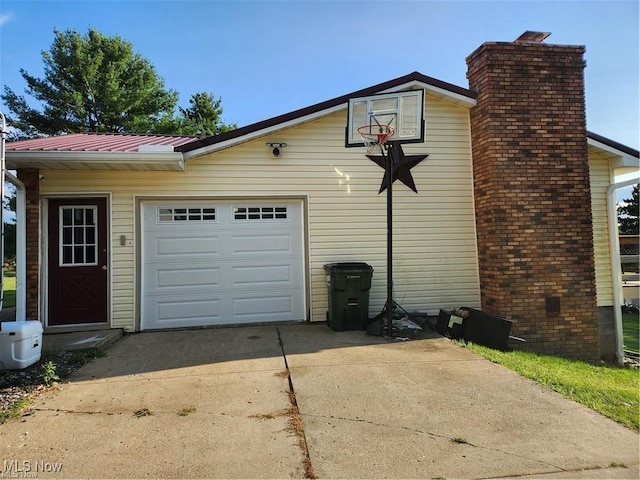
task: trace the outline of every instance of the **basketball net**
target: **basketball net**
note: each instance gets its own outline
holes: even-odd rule
[[[392,136],[395,132],[394,128],[389,125],[373,125],[369,124],[358,128],[357,130],[363,141],[366,148],[366,153],[371,155],[384,154],[384,146],[388,138]]]

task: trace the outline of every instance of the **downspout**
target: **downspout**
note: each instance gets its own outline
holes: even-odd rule
[[[608,226],[610,243],[610,251],[613,287],[613,302],[616,344],[616,358],[618,365],[623,366],[624,362],[623,327],[622,326],[622,303],[623,299],[622,282],[622,277],[618,226],[617,205],[615,194],[617,189],[637,184],[640,179],[640,177],[609,185],[607,192]]]
[[[2,207],[0,210],[0,261],[2,265],[0,267],[0,311],[2,311],[4,300],[4,289],[3,285],[4,275],[4,242],[5,238],[4,225],[4,192],[5,170],[5,148],[6,128],[7,128],[5,115],[0,111],[0,119],[1,123],[0,130],[0,202],[2,202]]]
[[[13,184],[16,188],[16,321],[26,321],[26,219],[26,188],[23,182],[13,175],[10,171],[5,172],[7,180]]]

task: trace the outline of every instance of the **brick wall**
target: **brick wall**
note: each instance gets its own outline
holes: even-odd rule
[[[471,124],[476,216],[482,310],[516,320],[512,334],[527,339],[526,349],[596,362],[600,357],[594,269],[593,243],[584,95],[584,47],[551,45],[540,43],[491,43],[484,44],[467,58],[469,87],[478,93],[477,104],[471,111]]]
[[[26,319],[35,320],[40,320],[39,313],[39,243],[40,195],[39,188],[40,184],[39,173],[38,169],[18,169],[17,174],[18,178],[24,183],[26,191],[25,199],[26,203],[26,305]]]

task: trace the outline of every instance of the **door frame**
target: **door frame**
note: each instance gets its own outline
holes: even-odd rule
[[[106,192],[88,192],[76,194],[46,194],[41,201],[41,208],[42,212],[40,226],[41,237],[40,256],[42,260],[40,271],[40,289],[41,295],[40,304],[41,320],[44,326],[45,330],[59,332],[101,330],[112,326],[112,264],[112,240],[111,227],[112,223],[111,212],[111,194]],[[90,323],[66,325],[49,325],[49,256],[49,246],[50,242],[48,234],[49,212],[49,200],[62,200],[67,199],[75,201],[90,198],[104,198],[106,202],[106,239],[107,255],[106,262],[107,266],[106,297],[106,315],[107,321],[103,323]]]

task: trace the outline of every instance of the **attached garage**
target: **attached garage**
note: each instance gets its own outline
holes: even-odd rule
[[[302,216],[302,201],[245,200],[229,201],[184,201],[168,200],[141,202],[142,220],[142,275],[141,330],[276,321],[300,321],[306,318],[303,221]]]

